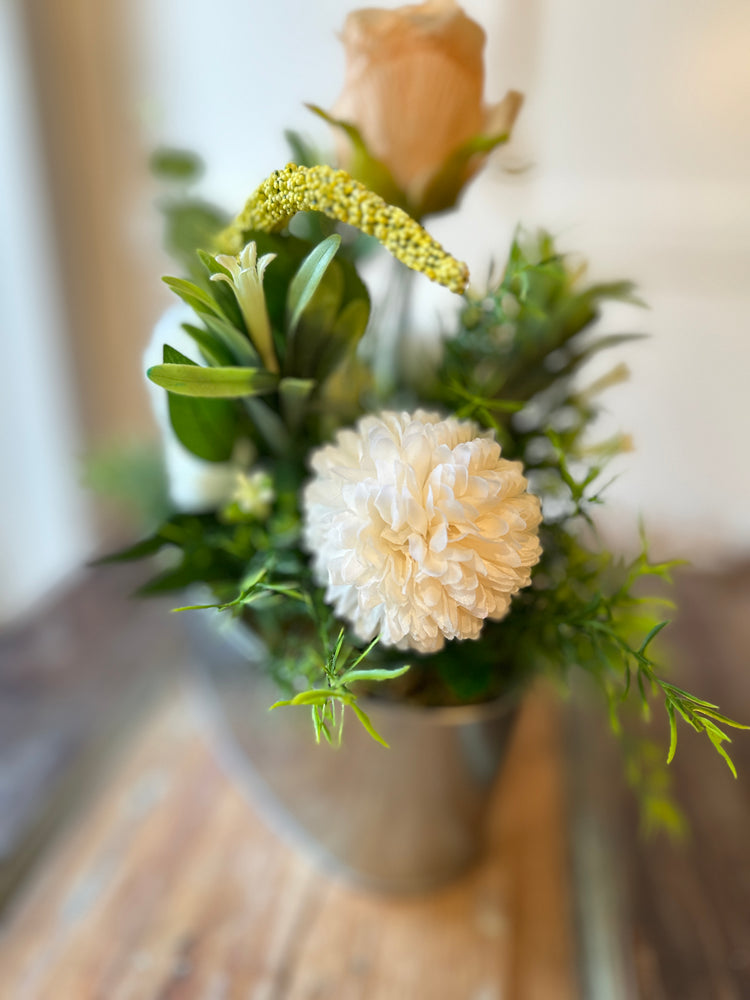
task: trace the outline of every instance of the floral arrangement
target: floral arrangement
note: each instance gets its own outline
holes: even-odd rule
[[[633,338],[628,334],[602,335],[594,325],[607,301],[637,302],[631,283],[589,284],[548,233],[516,233],[501,271],[484,286],[470,284],[468,271],[421,226],[425,216],[452,208],[491,150],[508,140],[523,98],[513,90],[494,108],[483,104],[483,31],[450,0],[433,0],[397,10],[363,10],[348,16],[343,33],[348,63],[344,92],[332,113],[312,109],[333,127],[338,150],[329,163],[298,135],[289,135],[295,161],[264,180],[235,217],[189,193],[198,165],[187,154],[159,153],[153,166],[172,189],[165,201],[168,245],[187,276],[164,280],[188,307],[185,321],[167,320],[168,339],[147,377],[166,393],[172,447],[190,455],[208,485],[188,509],[174,509],[154,533],[118,558],[169,553],[143,594],[199,586],[211,596],[200,605],[243,617],[266,645],[268,669],[281,687],[279,706],[307,706],[317,740],[339,741],[347,709],[381,742],[360,702],[363,694],[436,706],[498,698],[543,671],[564,679],[572,666],[588,673],[603,690],[616,733],[622,705],[635,698],[646,716],[653,697],[663,699],[671,728],[670,761],[680,720],[705,735],[729,764],[726,727],[738,726],[711,704],[674,686],[652,658],[652,643],[664,625],[658,599],[644,595],[643,580],[668,580],[673,563],[652,563],[645,545],[635,561],[620,561],[598,543],[591,511],[602,502],[607,463],[629,445],[624,435],[592,443],[589,433],[602,391],[624,377],[623,366],[582,389],[578,376],[591,357]],[[457,295],[435,358],[405,366],[402,349],[410,321],[380,321],[359,270],[380,245],[397,260],[387,298],[404,303],[410,278],[439,282]],[[673,820],[660,780],[641,779],[644,800],[655,822]]]

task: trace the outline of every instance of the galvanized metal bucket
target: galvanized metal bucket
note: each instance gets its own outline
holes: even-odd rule
[[[372,739],[352,717],[347,723],[341,748],[315,744],[309,710],[292,708],[267,711],[279,693],[262,665],[263,646],[239,621],[204,612],[189,615],[189,624],[204,694],[224,760],[250,791],[254,803],[278,832],[313,856],[328,870],[376,890],[391,892],[422,892],[456,878],[478,858],[483,848],[485,814],[517,712],[517,700],[509,698],[487,704],[452,708],[431,708],[372,700],[360,702],[391,747],[386,749]]]

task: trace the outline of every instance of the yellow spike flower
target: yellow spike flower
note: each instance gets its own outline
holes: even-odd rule
[[[391,254],[404,264],[459,294],[465,290],[469,278],[467,265],[448,254],[437,241],[401,208],[390,205],[342,170],[322,165],[307,167],[290,164],[283,169],[276,171],[258,187],[235,220],[220,236],[220,248],[230,253],[237,253],[242,248],[245,233],[250,230],[273,232],[283,229],[298,211],[318,211],[333,219],[349,224],[378,239]]]

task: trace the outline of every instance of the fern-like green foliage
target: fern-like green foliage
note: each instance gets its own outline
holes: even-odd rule
[[[516,236],[501,280],[483,296],[473,296],[463,312],[458,335],[447,342],[443,362],[431,391],[432,397],[495,432],[507,457],[521,459],[533,488],[543,497],[542,556],[531,587],[515,597],[510,615],[499,625],[485,630],[486,642],[496,630],[501,660],[541,665],[554,672],[580,666],[595,678],[606,695],[613,732],[620,734],[619,710],[633,687],[637,690],[642,710],[647,716],[651,698],[662,697],[672,730],[667,762],[675,755],[678,718],[706,736],[735,774],[724,744],[730,741],[725,728],[748,728],[720,713],[717,707],[678,688],[663,678],[662,672],[650,655],[651,643],[668,622],[662,618],[664,598],[642,593],[644,580],[668,581],[676,563],[652,563],[643,537],[641,554],[630,563],[619,563],[597,543],[591,509],[602,501],[607,463],[625,446],[622,436],[592,445],[585,436],[598,412],[598,393],[623,376],[621,364],[583,392],[575,379],[583,365],[595,354],[638,338],[638,334],[602,334],[594,326],[608,300],[640,304],[629,282],[585,285],[583,272],[557,253],[551,236],[542,232],[535,237]],[[444,655],[443,675],[450,677],[451,652]]]

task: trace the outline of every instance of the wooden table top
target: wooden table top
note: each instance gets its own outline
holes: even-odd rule
[[[451,887],[420,897],[381,897],[332,880],[280,840],[259,817],[237,783],[217,764],[197,693],[184,685],[168,694],[141,723],[124,753],[99,783],[98,790],[42,864],[11,912],[0,945],[0,984],[12,1000],[94,1000],[261,998],[403,998],[573,1000],[574,986],[565,829],[556,715],[545,698],[528,701],[495,798],[484,862]]]
[[[312,998],[565,1000],[569,998],[671,1000],[744,1000],[750,996],[750,734],[737,733],[731,748],[741,777],[736,783],[704,739],[683,730],[671,775],[693,832],[683,845],[639,837],[636,811],[610,740],[586,719],[586,739],[569,740],[571,729],[581,731],[581,716],[540,694],[528,701],[494,799],[485,861],[450,888],[421,897],[381,898],[330,879],[270,831],[234,778],[221,769],[200,697],[182,669],[188,655],[173,616],[154,603],[128,604],[126,576],[94,574],[70,591],[37,622],[0,636],[0,1000],[207,1000]],[[675,680],[742,719],[750,721],[750,566],[722,573],[686,575],[678,590],[682,613],[673,630]],[[654,739],[668,741],[657,712]]]

